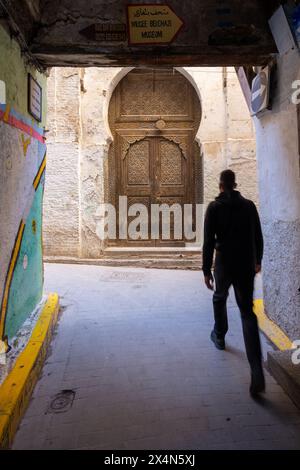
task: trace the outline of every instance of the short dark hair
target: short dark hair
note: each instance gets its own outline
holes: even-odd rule
[[[228,169],[223,171],[222,171],[220,175],[220,183],[223,186],[224,190],[232,190],[236,188],[236,176],[234,172],[232,170]]]

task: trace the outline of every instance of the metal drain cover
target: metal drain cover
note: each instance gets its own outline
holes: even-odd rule
[[[47,413],[63,413],[68,411],[72,406],[75,396],[75,391],[71,390],[62,390],[62,391],[55,395],[55,396],[51,402],[49,407]]]

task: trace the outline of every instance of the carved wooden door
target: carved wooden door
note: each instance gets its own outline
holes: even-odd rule
[[[110,126],[114,135],[114,143],[110,157],[111,161],[110,176],[116,183],[112,185],[110,201],[118,205],[118,196],[128,196],[128,209],[134,204],[139,203],[148,208],[148,239],[143,235],[143,239],[133,239],[129,237],[125,240],[118,240],[117,244],[127,246],[184,246],[184,236],[178,230],[178,204],[183,209],[184,203],[196,203],[195,169],[195,135],[200,123],[200,104],[194,88],[180,73],[169,70],[133,70],[118,85],[112,97],[109,113]],[[151,204],[167,204],[174,207],[175,212],[170,211],[170,238],[164,239],[162,235],[162,215],[159,216],[158,239],[151,238],[151,229],[155,232],[151,223]],[[136,217],[128,216],[128,225]],[[174,214],[177,214],[177,226],[174,225]],[[181,225],[183,233],[183,220]]]
[[[127,196],[128,211],[135,204],[141,204],[147,209],[147,233],[142,234],[140,239],[135,239],[131,236],[128,237],[127,244],[153,246],[155,243],[151,239],[151,222],[150,218],[151,212],[151,205],[155,203],[154,195],[155,165],[155,149],[154,142],[152,137],[145,137],[130,144],[127,151],[123,152],[121,160],[119,162],[119,177],[118,194]],[[128,215],[127,220],[130,229],[130,223],[135,219],[134,215]],[[136,215],[140,214],[136,211]],[[121,141],[123,140],[122,136]]]
[[[156,203],[161,205],[166,204],[170,209],[174,208],[165,219],[166,227],[163,227],[164,216],[160,215],[159,232],[159,238],[156,244],[160,246],[167,245],[167,246],[180,245],[184,245],[183,228],[183,214],[184,204],[189,202],[188,197],[187,185],[188,179],[188,166],[191,162],[187,161],[178,143],[177,143],[162,136],[155,138],[155,183],[154,190]]]

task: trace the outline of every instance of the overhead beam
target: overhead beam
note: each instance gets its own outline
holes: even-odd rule
[[[23,2],[27,8],[28,11],[31,17],[36,23],[40,21],[41,19],[41,13],[40,4],[40,0],[23,0]]]
[[[208,46],[206,49],[198,47],[192,48],[157,48],[150,51],[140,50],[123,51],[125,49],[75,46],[37,46],[31,47],[31,52],[37,59],[42,64],[47,67],[56,66],[72,66],[76,65],[84,67],[93,66],[148,66],[159,65],[182,66],[240,66],[245,65],[250,66],[255,65],[259,66],[266,65],[270,60],[274,51],[268,47],[264,48],[257,48],[241,47],[234,49],[230,47],[218,47]]]
[[[41,18],[39,7],[39,0],[0,0],[0,5],[5,13],[9,23],[13,30],[18,32],[22,36],[24,41],[28,44],[32,39],[37,24]]]
[[[20,43],[22,52],[26,51],[35,60],[44,67],[53,66],[125,66],[129,65],[144,66],[162,65],[181,66],[243,66],[254,65],[261,66],[268,63],[277,50],[268,26],[266,12],[260,0],[245,3],[238,0],[210,0],[183,2],[179,0],[170,0],[157,3],[158,14],[162,15],[164,3],[169,5],[182,25],[179,30],[168,42],[158,45],[131,42],[131,32],[126,19],[128,5],[136,3],[135,0],[129,0],[124,4],[123,0],[110,0],[108,8],[106,0],[92,0],[85,2],[62,0],[0,0],[8,16],[7,21],[16,38]],[[146,23],[150,25],[154,12],[149,13],[146,6],[150,2],[145,2],[136,14],[139,19],[134,23]],[[122,27],[123,34],[115,39],[112,34],[95,34],[103,27]]]

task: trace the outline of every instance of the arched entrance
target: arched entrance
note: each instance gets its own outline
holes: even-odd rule
[[[119,82],[112,95],[109,107],[109,124],[113,137],[113,142],[110,149],[108,168],[108,200],[118,207],[119,196],[128,196],[128,207],[136,203],[142,203],[148,208],[149,218],[149,238],[136,240],[128,239],[111,242],[119,246],[185,246],[184,236],[178,240],[174,235],[174,221],[171,215],[170,240],[163,240],[161,236],[156,240],[150,240],[150,212],[151,204],[179,204],[183,208],[184,204],[201,203],[203,195],[202,166],[199,146],[195,140],[201,117],[201,105],[196,91],[189,81],[179,72],[173,69],[133,69]]]

